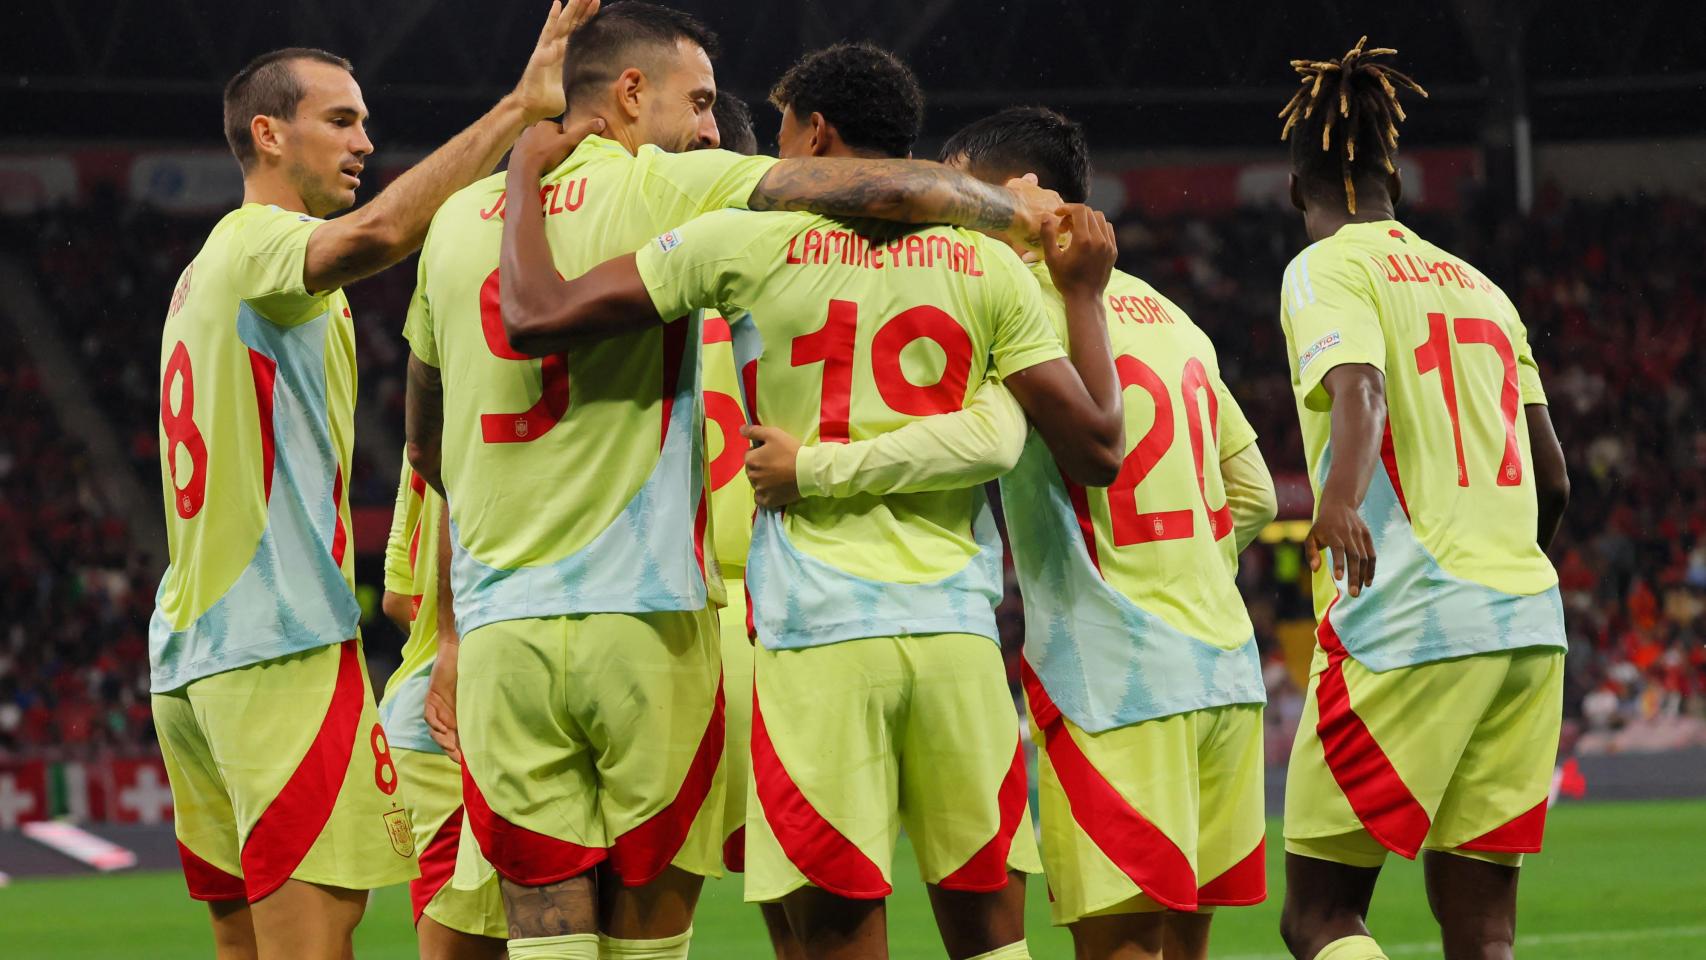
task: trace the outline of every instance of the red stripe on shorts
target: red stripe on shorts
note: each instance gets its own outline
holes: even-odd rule
[[[419,923],[426,906],[451,879],[455,868],[463,818],[463,808],[458,805],[445,820],[429,843],[417,856],[421,876],[411,881],[409,887],[415,924]]]
[[[242,878],[225,871],[198,856],[179,840],[177,845],[190,898],[202,901],[231,901],[245,899],[246,889]]]
[[[1461,845],[1462,849],[1492,852],[1519,853],[1538,853],[1541,849],[1548,804],[1547,799],[1542,799],[1535,807],[1505,824],[1475,839]]]
[[[1198,906],[1247,906],[1263,902],[1267,896],[1265,861],[1265,838],[1259,840],[1254,849],[1240,861],[1198,889]]]
[[[881,899],[893,891],[877,866],[865,854],[816,811],[787,773],[768,735],[755,688],[751,735],[752,775],[757,795],[766,821],[791,863],[812,883],[825,891],[851,899]]]
[[[1196,876],[1187,857],[1166,834],[1140,814],[1095,767],[1072,738],[1059,708],[1050,698],[1030,664],[1021,657],[1020,670],[1032,716],[1044,737],[1044,748],[1065,793],[1074,820],[1098,848],[1150,898],[1170,909],[1189,911],[1197,909]]]
[[[1319,643],[1328,656],[1328,664],[1319,679],[1317,689],[1318,713],[1317,734],[1323,746],[1326,764],[1366,831],[1384,846],[1409,859],[1415,858],[1430,828],[1430,816],[1416,799],[1364,722],[1352,709],[1342,665],[1349,655],[1330,620],[1330,612],[1339,600],[1336,596],[1321,617],[1316,634]]]
[[[585,847],[536,832],[512,823],[493,811],[483,796],[464,759],[462,766],[463,796],[467,822],[484,856],[503,877],[524,886],[541,886],[561,881],[585,873],[607,857],[605,848]]]
[[[670,804],[639,825],[616,837],[611,852],[611,865],[625,886],[639,886],[654,880],[675,858],[710,792],[723,752],[725,729],[725,702],[722,681],[719,677],[713,708],[702,738],[680,788]]]
[[[318,733],[290,779],[264,811],[245,841],[241,856],[249,902],[257,902],[278,889],[298,867],[330,819],[347,774],[363,704],[364,683],[358,642],[352,638],[341,643],[336,683]]]
[[[1027,801],[1026,769],[1021,748],[1016,743],[1014,758],[999,788],[998,798],[999,822],[994,836],[964,864],[937,884],[940,888],[973,892],[991,892],[1005,888],[1009,879],[1007,862],[1012,842],[1024,812]]]

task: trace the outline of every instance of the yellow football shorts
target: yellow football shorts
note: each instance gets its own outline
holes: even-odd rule
[[[1021,669],[1038,757],[1043,856],[1052,896],[1052,922],[1065,926],[1089,916],[1257,904],[1266,899],[1262,713],[1260,704],[1240,704],[1197,710],[1089,734],[1061,713],[1027,663]]]
[[[846,899],[877,899],[891,893],[891,861],[898,830],[904,826],[913,842],[924,881],[948,889],[986,893],[1006,886],[1010,869],[1034,873],[1041,870],[1028,810],[1025,765],[1019,746],[1018,723],[998,646],[987,638],[962,633],[852,640],[808,649],[776,651],[756,646],[751,783],[748,794],[746,901],[773,901],[809,883]]]
[[[465,766],[464,795],[468,822],[485,858],[508,880],[530,886],[550,884],[582,873],[606,860],[625,886],[645,885],[671,864],[694,874],[720,876],[724,718],[720,647],[715,613],[708,608],[689,612],[585,615],[503,621],[472,630],[461,642],[458,685],[458,725]]]
[[[399,789],[400,778],[378,717],[359,642],[352,640],[223,672],[152,697],[153,716],[174,799],[176,833],[190,896],[203,901],[261,900],[290,879],[348,889],[366,889],[408,881],[418,876],[410,818]]]
[[[1348,656],[1333,637],[1316,650],[1307,698],[1290,762],[1285,803],[1286,849],[1291,853],[1362,867],[1380,866],[1389,850],[1413,859],[1424,847],[1515,866],[1524,854],[1540,850],[1561,725],[1564,655],[1559,649],[1541,648],[1482,654],[1375,673]]]
[[[392,754],[403,785],[403,795],[412,820],[421,876],[409,884],[414,920],[417,925],[424,914],[445,927],[473,935],[507,939],[508,933],[500,889],[494,874],[475,891],[455,889],[449,882],[455,869],[464,820],[461,767],[446,755],[396,748]]]
[[[745,868],[745,825],[750,753],[754,644],[749,635],[744,580],[725,580],[728,604],[719,612],[726,713],[724,763],[723,863],[725,870],[742,873]]]

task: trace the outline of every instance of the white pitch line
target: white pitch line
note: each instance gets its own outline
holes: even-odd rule
[[[1617,942],[1635,939],[1688,939],[1706,936],[1706,926],[1672,926],[1614,931],[1585,931],[1566,933],[1519,935],[1516,944],[1518,949],[1555,945],[1610,941]],[[1439,955],[1440,947],[1437,942],[1417,943],[1381,944],[1388,956],[1411,955]],[[1227,957],[1223,960],[1292,960],[1290,953],[1239,954]]]

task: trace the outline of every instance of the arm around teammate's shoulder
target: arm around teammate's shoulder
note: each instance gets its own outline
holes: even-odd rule
[[[1056,288],[1063,299],[1067,321],[1070,361],[1055,360],[1031,366],[1004,380],[1038,429],[1063,473],[1074,482],[1090,486],[1107,486],[1117,478],[1124,458],[1124,406],[1106,323],[1103,295],[1118,252],[1112,227],[1101,214],[1080,203],[1063,206],[1059,228],[1051,222],[1044,225],[1044,255]],[[1070,245],[1062,248],[1057,240],[1061,228],[1071,233]]]

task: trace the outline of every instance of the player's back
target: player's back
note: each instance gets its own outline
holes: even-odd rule
[[[1378,565],[1375,583],[1356,598],[1340,597],[1329,575],[1315,577],[1316,611],[1322,616],[1338,597],[1333,621],[1351,652],[1376,669],[1489,650],[1560,642],[1562,632],[1556,573],[1537,542],[1537,505],[1524,404],[1546,402],[1523,324],[1506,295],[1477,270],[1394,220],[1350,225],[1299,253],[1287,269],[1281,308],[1311,479],[1318,496],[1331,460],[1330,401],[1320,381],[1332,366],[1349,362],[1369,363],[1383,370],[1388,418],[1381,459],[1361,511],[1374,537]]]
[[[510,350],[501,320],[497,267],[506,197],[501,176],[492,176],[459,192],[437,213],[424,249],[407,333],[417,355],[441,368],[445,397],[442,475],[450,498],[455,536],[458,617],[464,630],[496,620],[575,613],[691,609],[704,606],[703,436],[699,433],[697,318],[535,360]],[[646,146],[635,156],[612,142],[591,136],[541,183],[540,200],[558,273],[573,277],[708,209],[743,202],[770,160],[709,151],[674,156]]]
[[[353,638],[359,613],[353,591],[353,557],[347,549],[348,509],[344,491],[352,443],[355,370],[352,320],[342,290],[317,295],[303,289],[307,236],[321,221],[275,207],[249,204],[222,217],[177,284],[162,332],[160,432],[161,466],[170,565],[162,581],[150,630],[153,687],[164,691],[209,674]]]
[[[662,310],[681,287],[714,284],[731,317],[735,352],[744,374],[754,421],[776,427],[812,444],[868,439],[932,414],[959,410],[988,370],[1011,371],[1064,355],[1058,339],[1047,326],[1032,283],[1010,249],[979,234],[941,226],[907,231],[869,223],[844,223],[804,213],[716,213],[665,235],[641,253],[640,269]],[[980,488],[933,492],[806,499],[781,512],[760,511],[747,570],[761,640],[771,647],[803,646],[868,636],[953,631],[994,634],[989,598],[1000,596],[999,542]],[[875,626],[907,619],[911,630]]]
[[[1064,478],[1035,430],[1015,470],[1001,481],[1015,564],[1026,599],[1026,659],[1040,676],[1052,699],[1084,729],[1098,731],[1197,708],[1264,700],[1250,622],[1235,582],[1238,551],[1220,463],[1256,440],[1254,431],[1222,381],[1214,345],[1182,310],[1141,279],[1115,270],[1105,292],[1110,343],[1124,396],[1127,454],[1116,480],[1106,488],[1084,488]],[[1042,263],[1032,268],[1058,325],[1065,324],[1064,308]]]

